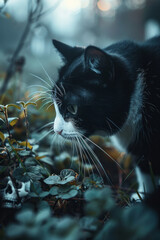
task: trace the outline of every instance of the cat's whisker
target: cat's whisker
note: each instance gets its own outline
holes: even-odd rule
[[[66,92],[62,82],[61,81],[61,86],[63,90],[64,94],[65,96],[66,94]]]
[[[101,173],[100,172],[100,171],[97,165],[97,163],[102,170],[108,182],[112,185],[112,183],[109,177],[101,163],[98,158],[94,152],[91,148],[83,138],[81,138],[84,143],[85,147],[86,145],[86,151],[87,149],[89,154],[90,152],[90,157],[92,154],[91,160],[93,160],[94,165],[96,168],[100,176],[103,178]]]
[[[59,103],[57,102],[61,103],[61,100],[57,97],[53,97],[52,100],[54,102]]]
[[[58,96],[63,97],[63,93],[62,92],[58,86],[55,86],[55,89],[53,89],[53,93],[56,95],[60,95]],[[56,92],[56,90],[57,90],[57,91]]]
[[[57,106],[60,107],[61,107],[62,103],[61,102],[57,102]]]
[[[55,143],[58,148],[58,151],[61,152],[63,151],[63,147],[66,141],[66,139],[62,138],[60,135],[55,132],[54,133],[54,134],[52,142],[54,142],[54,145]]]
[[[98,148],[99,149],[108,157],[123,171],[124,174],[126,172],[124,170],[118,162],[105,151],[98,145],[92,141],[92,140],[88,138],[84,135],[81,133],[80,133],[83,137],[87,139],[87,141],[88,141]]]
[[[60,137],[57,133],[54,132],[52,140],[52,143],[50,144],[54,145],[52,144],[56,145],[56,150],[57,148],[58,152],[62,152],[63,150],[62,144],[63,145],[64,144],[64,140],[61,138]]]
[[[61,90],[56,83],[49,75],[42,64],[40,63],[42,68],[46,75],[51,84],[52,84],[52,89],[53,87],[57,88],[57,89],[61,94],[62,97],[63,95],[63,94]]]
[[[32,73],[31,74],[31,75],[44,83],[50,88],[48,89],[52,89],[53,87],[53,85],[51,85],[46,81],[40,77]]]
[[[47,101],[53,102],[49,99],[51,98],[42,97],[38,97],[40,98],[36,99],[35,103],[36,101],[36,103],[41,100],[43,102],[49,100]]]
[[[53,102],[48,96],[46,99],[45,95],[44,97],[42,97],[38,100],[41,100],[43,102],[48,100],[49,102]]]
[[[38,132],[49,126],[54,124],[54,120],[53,122],[50,122],[39,128],[34,131],[37,132]]]
[[[90,161],[90,157],[91,157],[87,150],[87,148],[86,150],[83,142],[80,136],[79,138],[80,143],[81,141],[82,151],[83,151],[85,155],[87,160],[88,160],[89,164],[90,166],[91,164],[91,167],[92,175],[95,176],[92,166],[93,166]],[[89,169],[88,171],[89,175],[90,175]],[[94,162],[93,163],[94,165]],[[96,167],[96,166],[95,165],[95,167]]]
[[[75,145],[75,150],[78,156],[79,157],[80,157],[79,150],[77,145],[77,141],[75,136],[74,147]],[[81,174],[81,164],[79,164],[79,174]],[[83,161],[82,162],[83,164]]]
[[[94,153],[90,151],[89,146],[83,138],[79,136],[79,137],[81,140],[83,144],[84,148],[87,153],[89,158],[88,159],[90,158],[91,159],[93,164],[97,170],[97,171],[101,177],[102,177],[102,176],[98,167],[97,168],[97,164],[96,164],[94,159],[95,157],[95,155],[97,159],[98,157],[94,154],[96,153],[92,154]]]
[[[106,121],[111,132],[112,132],[112,129],[110,123],[107,121]]]
[[[107,117],[107,120],[111,123],[120,131],[121,131],[120,127],[117,126],[111,119]]]
[[[54,132],[53,128],[45,134],[37,141],[34,143],[37,144],[38,143],[51,133]]]
[[[54,105],[53,101],[47,108],[47,110],[52,106]]]
[[[76,136],[78,150],[79,150],[80,157],[82,161],[83,165],[84,175],[85,178],[85,174],[84,161],[85,163],[83,156],[80,144],[78,138]]]
[[[135,167],[133,168],[132,168],[123,181],[122,183],[123,185],[125,181],[126,183],[126,180],[130,177],[133,172],[135,172],[137,167],[140,163],[144,156],[142,155],[139,159]]]
[[[26,88],[30,88],[37,87],[45,89],[48,91],[52,91],[51,92],[53,91],[47,87],[42,85],[34,84],[35,85],[31,85]]]
[[[76,137],[76,142],[75,146],[76,144],[77,153],[81,160],[83,165],[84,165],[83,161],[83,157],[82,157],[80,148]],[[81,168],[80,171],[79,173],[81,173]]]
[[[42,91],[39,90],[32,92],[28,95],[30,96],[37,95],[35,94],[47,95],[51,97],[52,95],[49,93],[45,91]]]
[[[42,102],[46,100],[50,100],[52,102],[51,98],[49,97],[47,97],[43,95],[36,95],[31,98],[32,99],[36,99],[35,102],[37,102],[41,100]]]
[[[57,88],[57,89],[61,94],[62,97],[63,95],[63,94],[59,87],[58,87],[56,83],[50,76],[40,61],[40,64],[43,70],[46,75],[52,86],[53,89],[53,87]]]
[[[28,100],[27,103],[33,100],[35,100],[35,103],[41,99],[41,97],[42,99],[41,94],[36,94],[38,95],[35,95]],[[44,98],[44,97],[43,96],[43,98]],[[38,98],[38,99],[37,100],[37,98]]]
[[[42,99],[50,99],[50,101],[52,101],[50,96],[45,96],[45,94],[44,94],[38,93],[40,94],[36,94],[27,101],[27,103],[33,100],[33,98],[35,102],[37,102]]]
[[[45,106],[50,103],[51,103],[51,100],[48,101],[43,104],[42,105],[40,108],[40,110]],[[49,106],[53,105],[53,103],[50,105]],[[48,109],[47,108],[47,110],[48,110]]]
[[[75,141],[76,141],[74,137],[72,140],[71,138],[71,143],[72,153],[72,157],[76,156],[75,155],[76,150],[75,147]],[[70,166],[72,169],[72,162],[74,161],[71,161],[71,166]],[[78,154],[77,153],[77,155],[78,155]]]

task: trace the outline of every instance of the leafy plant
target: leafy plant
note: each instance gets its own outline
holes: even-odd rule
[[[6,186],[6,177],[10,176],[18,194],[17,184],[23,182],[31,182],[30,192],[27,197],[21,205],[21,209],[19,211],[15,209],[11,223],[6,210],[1,220],[0,239],[18,240],[23,238],[33,240],[38,239],[49,240],[53,239],[62,240],[60,239],[73,240],[89,239],[98,240],[104,239],[117,240],[128,240],[149,239],[158,240],[160,237],[160,232],[158,226],[158,218],[155,212],[143,205],[130,205],[130,201],[122,198],[125,193],[122,189],[113,190],[104,184],[103,178],[95,173],[91,165],[92,174],[85,176],[78,171],[79,168],[85,170],[85,164],[81,164],[79,155],[72,157],[69,153],[63,152],[59,154],[51,154],[46,147],[47,141],[43,142],[43,149],[34,139],[29,128],[28,110],[28,106],[37,106],[31,102],[26,103],[21,101],[17,104],[0,105],[1,116],[0,121],[0,190],[1,193]],[[19,125],[23,130],[20,135],[15,134]],[[42,134],[40,130],[36,137]],[[64,168],[72,165],[73,168]],[[15,109],[11,113],[10,109]]]
[[[27,209],[23,209],[21,212],[16,215],[16,222],[18,223],[12,224],[6,229],[6,235],[11,239],[22,239],[25,235],[25,239],[38,239],[42,240],[59,239],[59,240],[68,239],[74,240],[75,239],[80,239],[79,231],[79,227],[77,222],[76,220],[69,217],[65,217],[60,219],[53,217],[50,209],[46,204],[42,207],[40,207],[36,213],[32,208]],[[42,202],[41,205],[42,206]]]

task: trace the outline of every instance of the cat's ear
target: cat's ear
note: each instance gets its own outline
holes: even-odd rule
[[[93,46],[86,47],[84,56],[85,58],[85,67],[98,74],[107,74],[107,76],[110,80],[113,78],[114,72],[114,67],[112,59],[110,55],[105,53],[104,51],[98,48]]]
[[[68,45],[56,40],[52,40],[52,42],[55,48],[60,52],[67,62],[71,62],[74,59],[82,54],[83,50],[83,48],[77,47],[72,47]]]

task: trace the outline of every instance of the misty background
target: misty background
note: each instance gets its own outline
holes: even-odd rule
[[[57,70],[62,64],[61,58],[54,49],[51,39],[55,39],[64,42],[73,46],[82,46],[95,45],[102,48],[114,42],[126,39],[141,41],[159,34],[160,30],[160,0],[7,0],[0,0],[0,82],[1,90],[4,83],[8,66],[11,62],[17,48],[21,45],[16,56],[17,65],[13,64],[12,74],[8,81],[7,88],[10,87],[17,89],[15,84],[12,83],[16,81],[15,73],[21,74],[21,83],[23,89],[28,85],[37,80],[31,74],[31,72],[41,77],[44,73],[43,67],[53,79],[57,80]],[[21,39],[27,25],[29,25],[28,29],[23,40]],[[28,20],[32,11],[32,21]],[[23,96],[23,90],[21,95]]]

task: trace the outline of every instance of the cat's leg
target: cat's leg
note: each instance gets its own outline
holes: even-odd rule
[[[146,194],[148,193],[152,193],[155,189],[155,185],[158,186],[159,182],[159,177],[155,176],[154,179],[154,183],[152,179],[151,174],[142,172],[140,168],[138,167],[136,167],[135,171],[136,173],[138,185],[138,192],[142,199],[145,197],[145,192]],[[137,193],[133,193],[131,197],[132,201],[133,199],[138,201],[139,199],[140,201],[140,198]]]

